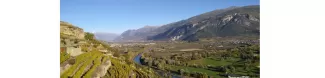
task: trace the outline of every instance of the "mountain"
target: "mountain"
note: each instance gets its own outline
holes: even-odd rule
[[[100,32],[95,32],[94,34],[96,38],[96,39],[105,41],[110,42],[112,41],[120,35],[114,33]]]
[[[259,36],[260,19],[259,14],[259,5],[253,5],[255,6],[234,7],[208,12],[197,16],[192,17],[186,20],[183,20],[178,22],[163,26],[160,29],[162,32],[156,35],[149,37],[148,36],[148,40],[197,40],[200,38],[224,37],[229,36]]]
[[[185,20],[181,20],[177,22],[172,23],[157,27],[152,28],[148,28],[144,27],[136,30],[129,30],[124,32],[119,38],[118,38],[114,40],[119,40],[123,41],[126,40],[130,41],[143,40],[187,40],[185,41],[197,40],[201,38],[223,37],[242,36],[250,36],[259,37],[260,17],[260,10],[259,5],[251,5],[249,6],[244,6],[240,7],[232,6],[224,9],[220,9],[208,12],[195,16],[189,18]]]
[[[156,34],[158,34],[154,31],[157,27],[158,29],[158,26],[144,26],[144,27],[137,29],[128,30],[124,32],[118,37],[115,39],[113,40],[116,41],[142,41],[147,39],[147,36],[152,36]]]

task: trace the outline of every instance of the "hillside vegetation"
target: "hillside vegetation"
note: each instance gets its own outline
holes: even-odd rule
[[[117,49],[109,47],[109,44],[106,43],[102,41],[97,40],[92,33],[85,32],[84,33],[82,29],[75,26],[66,22],[61,21],[60,42],[61,46],[60,55],[60,77],[63,78],[100,78],[98,77],[105,78],[124,78],[132,76],[134,77],[141,78],[158,78],[158,76],[154,73],[153,72],[146,69],[139,70],[139,68],[136,68],[134,64],[129,64],[125,63],[124,56],[112,56],[112,54],[116,53]]]

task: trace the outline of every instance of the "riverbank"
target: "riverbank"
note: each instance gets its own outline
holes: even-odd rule
[[[148,67],[152,69],[161,76],[163,77],[165,75],[171,75],[172,77],[173,78],[182,78],[176,73],[174,73],[168,72],[154,68]],[[133,61],[142,67],[144,67],[142,66],[149,67],[147,66],[142,64],[140,60],[141,60],[141,57],[143,53],[139,53],[138,55],[134,57]]]
[[[142,65],[141,60],[140,62],[142,54],[143,53],[140,53],[134,57],[133,60],[134,62],[140,65]]]

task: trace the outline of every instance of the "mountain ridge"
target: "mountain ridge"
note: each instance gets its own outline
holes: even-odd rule
[[[135,41],[158,40],[186,40],[184,41],[193,40],[197,40],[200,38],[222,37],[231,36],[255,36],[259,37],[259,5],[250,5],[248,6],[242,6],[240,7],[236,6],[232,6],[227,8],[214,10],[197,15],[184,20],[179,20],[181,21],[174,22],[157,27],[149,31],[145,31],[141,30],[146,28],[144,27],[133,30],[128,30],[124,32],[118,37],[121,37],[114,40],[120,41],[124,41],[126,40],[131,41]],[[133,37],[128,37],[128,35],[130,36],[131,35]],[[124,38],[124,40],[122,39],[120,38]]]
[[[119,36],[119,34],[106,32],[94,32],[93,34],[95,35],[96,39],[105,41],[110,42],[112,42],[115,38]]]

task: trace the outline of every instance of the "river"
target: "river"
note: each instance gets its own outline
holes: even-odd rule
[[[145,66],[146,65],[143,65],[140,61],[142,53],[140,53],[132,60],[135,60],[133,61],[137,63],[137,64]],[[182,78],[180,76],[175,73],[170,74],[172,75],[172,78]],[[161,76],[165,73],[167,73],[160,70],[153,70],[156,72],[160,74]]]
[[[142,65],[140,61],[142,53],[138,54],[134,59],[134,63],[135,62],[140,65]]]

